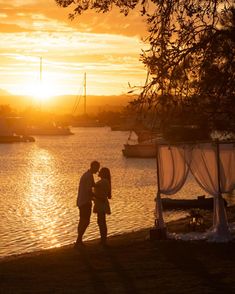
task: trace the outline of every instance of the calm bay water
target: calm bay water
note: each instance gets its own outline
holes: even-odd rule
[[[74,242],[77,235],[78,209],[76,207],[76,197],[79,178],[83,172],[89,168],[89,163],[93,160],[99,160],[102,166],[106,166],[111,169],[113,190],[111,204],[112,214],[107,219],[109,236],[152,226],[154,222],[154,200],[156,192],[156,164],[154,159],[128,159],[123,156],[121,150],[128,137],[128,132],[113,132],[108,128],[73,128],[74,136],[62,137],[35,137],[37,142],[0,145],[0,257],[66,245]],[[193,180],[189,179],[187,184],[177,195],[182,198],[191,198],[204,193]],[[93,214],[90,225],[84,236],[86,240],[99,237],[95,214]],[[168,221],[182,217],[187,213],[182,212],[165,212],[164,217]]]

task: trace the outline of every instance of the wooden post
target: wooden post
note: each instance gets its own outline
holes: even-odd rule
[[[221,181],[220,166],[220,148],[218,140],[216,143],[216,147],[217,167],[217,173],[218,189],[217,204],[216,208],[219,209],[215,211],[214,222],[214,226],[218,234],[222,236],[220,237],[224,237],[225,235],[226,239],[230,234],[228,226],[227,216],[224,204],[224,200],[221,193],[221,186],[220,179]]]
[[[217,165],[217,173],[218,189],[219,193],[221,196],[221,192],[220,177],[220,150],[219,143],[217,140],[216,145],[216,149]]]
[[[160,177],[159,162],[159,148],[157,142],[156,144],[156,159],[157,175],[157,187],[160,194]]]
[[[156,144],[156,157],[157,177],[157,194],[155,200],[155,224],[154,228],[150,230],[150,240],[155,240],[166,239],[166,228],[164,222],[162,211],[161,195],[160,191],[160,177],[159,158],[159,147],[157,143]]]

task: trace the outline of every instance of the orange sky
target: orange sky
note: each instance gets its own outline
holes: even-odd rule
[[[49,96],[67,94],[80,94],[84,71],[87,73],[87,95],[117,95],[125,93],[129,90],[128,83],[132,85],[143,85],[145,78],[145,70],[138,58],[144,46],[140,39],[146,34],[146,26],[138,11],[131,12],[130,16],[124,17],[116,10],[108,14],[97,14],[93,12],[88,12],[72,21],[67,18],[71,9],[58,8],[54,0],[0,0],[0,34],[1,38],[0,47],[0,90],[5,90],[13,94],[34,95],[39,92],[39,59],[42,55],[43,65],[42,81],[43,85],[43,96]]]

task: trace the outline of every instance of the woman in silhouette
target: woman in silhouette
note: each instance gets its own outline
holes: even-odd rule
[[[98,175],[100,179],[95,185],[94,192],[95,196],[94,201],[94,207],[93,212],[97,214],[97,225],[98,223],[101,239],[101,244],[106,246],[107,234],[106,214],[111,214],[111,211],[109,203],[109,199],[111,199],[111,176],[110,171],[108,168],[104,167],[102,168],[101,168]]]

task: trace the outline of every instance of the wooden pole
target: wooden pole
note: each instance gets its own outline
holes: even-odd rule
[[[157,187],[158,189],[157,194],[155,200],[155,227],[152,229],[150,229],[150,240],[153,240],[151,241],[166,239],[167,237],[166,230],[166,226],[165,228],[162,212],[162,208],[160,192],[160,179],[159,160],[159,147],[157,143],[156,144],[156,155],[157,175]]]
[[[164,229],[165,228],[163,216],[162,209],[161,197],[160,180],[160,173],[159,156],[159,147],[157,142],[156,145],[156,157],[157,175],[157,186],[158,192],[157,190],[156,204],[156,208],[157,222],[158,226],[160,229]]]
[[[218,140],[216,143],[217,168],[217,172],[218,190],[218,196],[216,208],[218,210],[214,211],[216,212],[215,216],[214,225],[216,229],[218,234],[222,237],[229,238],[230,236],[230,234],[228,226],[227,216],[224,204],[224,200],[221,193],[221,185],[220,180],[221,182],[220,163],[220,146]]]
[[[157,186],[159,193],[160,191],[160,178],[159,163],[159,148],[157,142],[156,144],[156,160],[157,174]]]
[[[218,188],[219,194],[221,194],[221,190],[220,177],[220,150],[219,143],[217,140],[216,144],[216,148],[217,164],[217,174]]]

